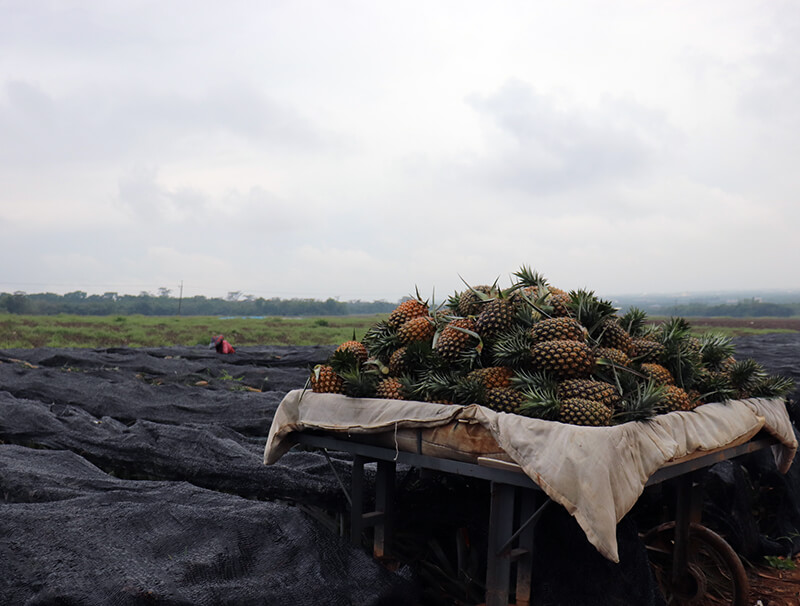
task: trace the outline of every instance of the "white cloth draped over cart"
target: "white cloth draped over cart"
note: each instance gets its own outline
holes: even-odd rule
[[[747,441],[763,429],[779,441],[772,449],[777,467],[783,474],[789,469],[798,445],[783,400],[757,398],[705,404],[692,411],[664,414],[647,421],[632,422],[610,427],[583,427],[495,412],[479,405],[444,405],[412,401],[364,399],[294,390],[287,394],[277,409],[269,434],[264,455],[265,464],[274,463],[293,446],[292,432],[320,430],[334,434],[381,434],[387,446],[410,450],[407,430],[426,429],[426,453],[463,459],[482,454],[512,460],[552,499],[563,506],[574,516],[589,540],[605,558],[618,562],[616,525],[637,501],[651,475],[665,464],[699,452],[708,452]]]

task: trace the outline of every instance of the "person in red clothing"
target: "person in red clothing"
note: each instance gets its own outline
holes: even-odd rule
[[[235,349],[233,347],[228,341],[224,339],[224,336],[220,334],[214,337],[209,347],[215,348],[217,353],[228,354],[235,353]]]

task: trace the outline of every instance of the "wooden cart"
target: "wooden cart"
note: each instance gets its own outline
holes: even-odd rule
[[[474,463],[423,454],[421,433],[417,432],[417,449],[401,450],[365,443],[362,438],[315,432],[298,432],[292,437],[301,445],[318,449],[327,455],[328,451],[348,452],[353,456],[352,480],[349,488],[339,479],[350,505],[350,538],[355,543],[361,545],[363,530],[374,527],[372,550],[375,556],[381,558],[391,553],[396,466],[402,464],[426,470],[487,480],[491,490],[489,519],[485,606],[507,606],[512,592],[518,606],[529,605],[531,597],[532,555],[535,524],[550,501],[531,478],[524,474],[519,466],[506,460],[490,457],[478,457]],[[700,523],[701,501],[696,478],[698,472],[716,463],[769,447],[778,442],[773,437],[761,433],[746,442],[720,448],[710,452],[698,452],[668,463],[654,473],[647,482],[647,486],[669,481],[676,483],[675,519],[643,533],[658,581],[670,604],[695,604],[706,592],[713,591],[733,606],[749,605],[747,576],[737,555],[723,539]],[[374,511],[365,511],[366,503],[373,501],[364,491],[364,464],[376,462]]]

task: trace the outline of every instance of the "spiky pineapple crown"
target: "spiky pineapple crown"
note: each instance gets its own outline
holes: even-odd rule
[[[496,365],[505,366],[518,369],[526,368],[531,362],[531,348],[533,344],[529,329],[522,327],[498,335],[495,339],[489,346],[490,356]]]
[[[630,307],[620,318],[620,323],[625,330],[633,337],[640,337],[647,334],[647,313],[642,309],[635,307]]]
[[[678,317],[671,317],[659,328],[658,339],[665,349],[661,356],[662,363],[670,371],[679,387],[686,389],[693,388],[697,376],[703,366],[699,350],[695,350],[690,346],[691,332],[691,325],[686,319]]]
[[[518,409],[518,414],[525,416],[550,420],[557,420],[561,406],[561,402],[557,393],[557,388],[555,384],[532,384],[525,387],[520,390],[523,396],[523,400]]]
[[[390,355],[400,346],[400,339],[396,330],[390,327],[387,321],[383,320],[378,322],[368,329],[363,338],[362,341],[367,348],[370,356],[379,359],[384,363],[388,363]]]
[[[604,329],[604,323],[615,315],[618,309],[609,301],[598,298],[593,291],[581,289],[570,291],[568,308],[575,319],[586,328],[591,338],[598,341]]]
[[[421,401],[431,401],[445,399],[456,401],[455,397],[457,385],[463,374],[452,369],[436,368],[430,368],[405,375],[400,379],[404,386],[409,396]]]
[[[700,337],[700,354],[703,364],[714,369],[719,369],[723,362],[731,358],[735,350],[730,337],[719,333],[709,332]]]
[[[656,385],[653,381],[642,382],[638,381],[632,381],[623,390],[623,394],[617,409],[612,416],[614,424],[635,421],[646,421],[656,415],[664,399],[665,390],[663,386]]]
[[[728,373],[730,384],[740,397],[746,397],[751,393],[755,386],[764,380],[768,375],[762,364],[752,359],[746,359],[737,361],[731,365]]]
[[[548,287],[547,281],[543,275],[526,265],[522,265],[518,271],[511,274],[517,279],[513,287],[515,289],[521,289],[529,287],[540,289],[544,289]]]

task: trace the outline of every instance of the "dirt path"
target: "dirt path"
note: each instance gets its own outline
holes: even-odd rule
[[[748,575],[751,587],[750,603],[757,604],[759,599],[762,606],[798,606],[800,602],[800,555],[794,558],[796,568],[792,570],[780,570],[765,566],[759,566],[748,569]]]

